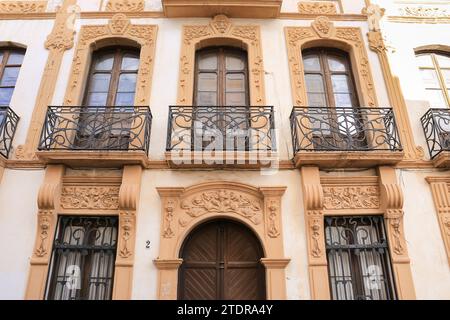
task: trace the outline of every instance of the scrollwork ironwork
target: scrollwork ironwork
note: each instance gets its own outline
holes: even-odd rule
[[[6,158],[8,158],[12,147],[12,141],[14,137],[18,123],[20,118],[11,108],[7,107],[0,107],[0,154]]]
[[[421,121],[427,143],[428,148],[431,159],[433,159],[439,155],[443,151],[450,151],[450,109],[441,109],[431,108],[426,114],[422,116]]]

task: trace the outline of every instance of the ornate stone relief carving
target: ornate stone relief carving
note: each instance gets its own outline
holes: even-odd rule
[[[0,13],[13,13],[15,14],[20,13],[24,14],[29,13],[38,13],[45,12],[47,5],[47,1],[0,1]]]
[[[125,14],[120,13],[113,16],[107,25],[82,26],[80,33],[80,37],[73,61],[71,75],[66,93],[65,101],[65,105],[76,105],[81,99],[83,84],[82,80],[88,69],[88,60],[90,52],[89,48],[91,44],[98,42],[96,41],[118,38],[125,38],[133,40],[141,45],[140,67],[138,76],[135,101],[136,105],[148,105],[150,97],[151,77],[152,71],[156,38],[157,26],[151,25],[132,25]]]
[[[288,50],[288,54],[291,78],[291,82],[294,104],[297,105],[308,105],[304,82],[302,57],[301,53],[302,49],[306,43],[316,40],[323,39],[330,42],[344,42],[354,49],[352,51],[353,59],[358,67],[355,71],[355,76],[359,79],[360,91],[363,98],[362,104],[369,107],[377,107],[377,101],[374,84],[367,54],[360,29],[353,27],[334,27],[332,22],[326,16],[320,16],[312,23],[311,27],[285,27]]]
[[[364,8],[363,8],[362,12],[363,14],[367,14],[368,18],[369,30],[372,31],[379,31],[380,29],[380,22],[385,13],[385,9],[376,4],[371,4]]]
[[[143,11],[145,6],[145,1],[143,0],[109,0],[106,7],[106,11],[121,12],[136,12]]]
[[[135,213],[127,211],[120,213],[119,217],[120,223],[120,236],[121,242],[119,250],[119,257],[126,259],[130,258],[133,254],[133,248],[131,248],[130,240],[132,236],[134,239],[135,227]]]
[[[208,25],[188,25],[183,27],[183,43],[181,53],[178,92],[178,104],[183,105],[191,105],[193,100],[193,93],[194,77],[193,70],[195,63],[195,51],[198,44],[205,40],[217,38],[224,39],[231,39],[240,41],[247,47],[250,75],[250,99],[252,105],[264,105],[265,101],[263,62],[261,44],[261,39],[259,26],[247,25],[236,25],[229,20],[225,15],[219,15],[214,17]]]
[[[171,238],[175,236],[175,234],[172,228],[172,223],[174,219],[175,201],[171,199],[168,199],[165,208],[166,212],[164,218],[165,222],[165,226],[163,232],[163,236],[166,238]]]
[[[430,18],[445,17],[450,17],[450,12],[446,11],[448,10],[444,8],[434,7],[408,7],[410,6],[402,8],[399,9],[400,13],[401,16],[410,17]]]
[[[276,200],[271,200],[268,209],[269,209],[268,220],[267,225],[268,223],[268,233],[269,237],[274,238],[278,237],[280,235],[280,231],[279,229],[277,216],[279,211],[280,211],[280,205],[278,201]]]
[[[38,236],[39,238],[37,246],[35,250],[35,255],[40,258],[42,258],[46,256],[48,252],[49,246],[49,240],[51,243],[51,239],[48,239],[50,231],[51,233],[52,222],[55,218],[51,211],[40,210],[38,214]]]
[[[118,201],[119,193],[119,187],[103,187],[81,186],[72,186],[62,188],[61,203],[61,207],[64,209],[89,209],[112,210],[118,209],[119,205]]]
[[[313,2],[299,2],[298,5],[298,9],[299,13],[304,14],[317,14],[324,15],[337,14],[337,9],[335,3],[331,2],[323,1],[315,1]]]
[[[333,209],[337,210],[342,209],[378,209],[380,206],[379,196],[380,197],[379,186],[352,186],[338,187],[332,186],[334,187],[323,187],[324,193],[324,209]]]

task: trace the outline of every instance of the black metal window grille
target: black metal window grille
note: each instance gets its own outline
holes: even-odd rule
[[[51,106],[48,109],[46,118],[40,140],[39,150],[56,150],[127,151],[144,151],[148,153],[150,138],[152,116],[149,107],[117,106],[113,107],[93,106],[72,107],[66,106]]]
[[[179,150],[200,151],[210,150],[231,151],[276,151],[275,128],[273,107],[269,106],[252,107],[240,106],[171,106],[169,112],[167,147],[167,151]]]
[[[294,107],[291,116],[291,127],[293,139],[294,152],[319,150],[324,151],[402,151],[402,148],[396,123],[392,108],[355,108],[341,107],[337,108],[319,107]]]
[[[450,151],[450,109],[446,108],[441,109],[433,108],[428,110],[426,114],[422,116],[421,121],[427,143],[428,148],[431,159],[433,159],[439,155],[443,151]]]
[[[325,217],[325,233],[331,296],[335,300],[391,300],[396,299],[395,288],[386,232],[383,216],[342,216],[338,217]]]
[[[12,147],[12,143],[20,117],[9,107],[0,107],[0,154],[6,158],[8,158]]]
[[[50,300],[107,300],[112,298],[114,270],[117,242],[118,217],[94,217],[60,216],[53,247],[51,267],[50,268],[46,293],[46,298]]]

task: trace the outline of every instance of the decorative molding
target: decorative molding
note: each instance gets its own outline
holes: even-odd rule
[[[326,1],[313,1],[303,2],[303,1],[298,3],[298,11],[300,14],[333,15],[338,13],[337,10],[336,5],[334,2]]]
[[[42,13],[45,12],[47,7],[47,1],[0,1],[0,13],[17,14]]]
[[[359,93],[361,97],[361,104],[370,107],[378,107],[374,83],[367,53],[360,28],[352,27],[334,27],[333,23],[328,17],[320,16],[313,21],[311,27],[285,27],[290,72],[293,101],[293,105],[308,105],[306,91],[303,68],[302,53],[302,49],[309,43],[319,40],[325,41],[333,46],[344,43],[351,49],[349,52],[356,67],[354,71]]]
[[[185,188],[156,188],[161,198],[161,227],[159,256],[154,262],[158,269],[158,298],[163,299],[177,299],[178,267],[180,263],[179,254],[184,241],[192,229],[204,222],[213,219],[231,219],[242,223],[252,229],[260,240],[265,252],[265,257],[270,260],[285,261],[284,265],[270,263],[266,264],[268,298],[277,299],[285,299],[286,295],[284,268],[289,260],[283,258],[284,254],[281,217],[281,199],[285,191],[286,187],[265,187],[257,188],[240,183],[218,181],[205,183]]]
[[[120,207],[118,202],[119,195],[119,187],[114,186],[110,187],[75,186],[71,186],[69,187],[63,187],[61,197],[61,207],[64,209],[87,209],[110,210],[116,210]]]
[[[216,40],[223,44],[236,45],[236,41],[240,42],[242,47],[246,47],[248,55],[250,92],[250,104],[257,106],[265,105],[265,97],[264,74],[260,29],[257,25],[236,25],[224,15],[216,15],[208,25],[187,25],[183,27],[183,34],[178,85],[178,94],[177,105],[192,105],[193,101],[194,77],[195,55],[196,50],[206,43]]]
[[[324,208],[328,210],[335,209],[333,210],[348,209],[378,209],[380,206],[380,194],[378,186],[352,186],[336,187],[323,187],[324,193]]]
[[[145,1],[143,0],[109,0],[106,7],[106,11],[111,12],[139,12],[144,10],[145,5]]]
[[[399,9],[400,15],[400,16],[405,17],[431,18],[439,18],[443,17],[446,18],[450,18],[450,12],[446,10],[448,9],[437,7],[421,7],[423,6],[416,7],[412,7],[408,6]]]

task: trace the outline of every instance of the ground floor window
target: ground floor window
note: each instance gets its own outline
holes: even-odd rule
[[[387,300],[396,299],[395,289],[384,220],[382,216],[339,216],[339,217],[325,217],[325,234],[331,295],[333,300]]]
[[[57,231],[55,236],[46,292],[46,298],[52,300],[106,300],[112,297],[114,271],[117,241],[118,217],[104,217],[60,216],[58,222]]]

